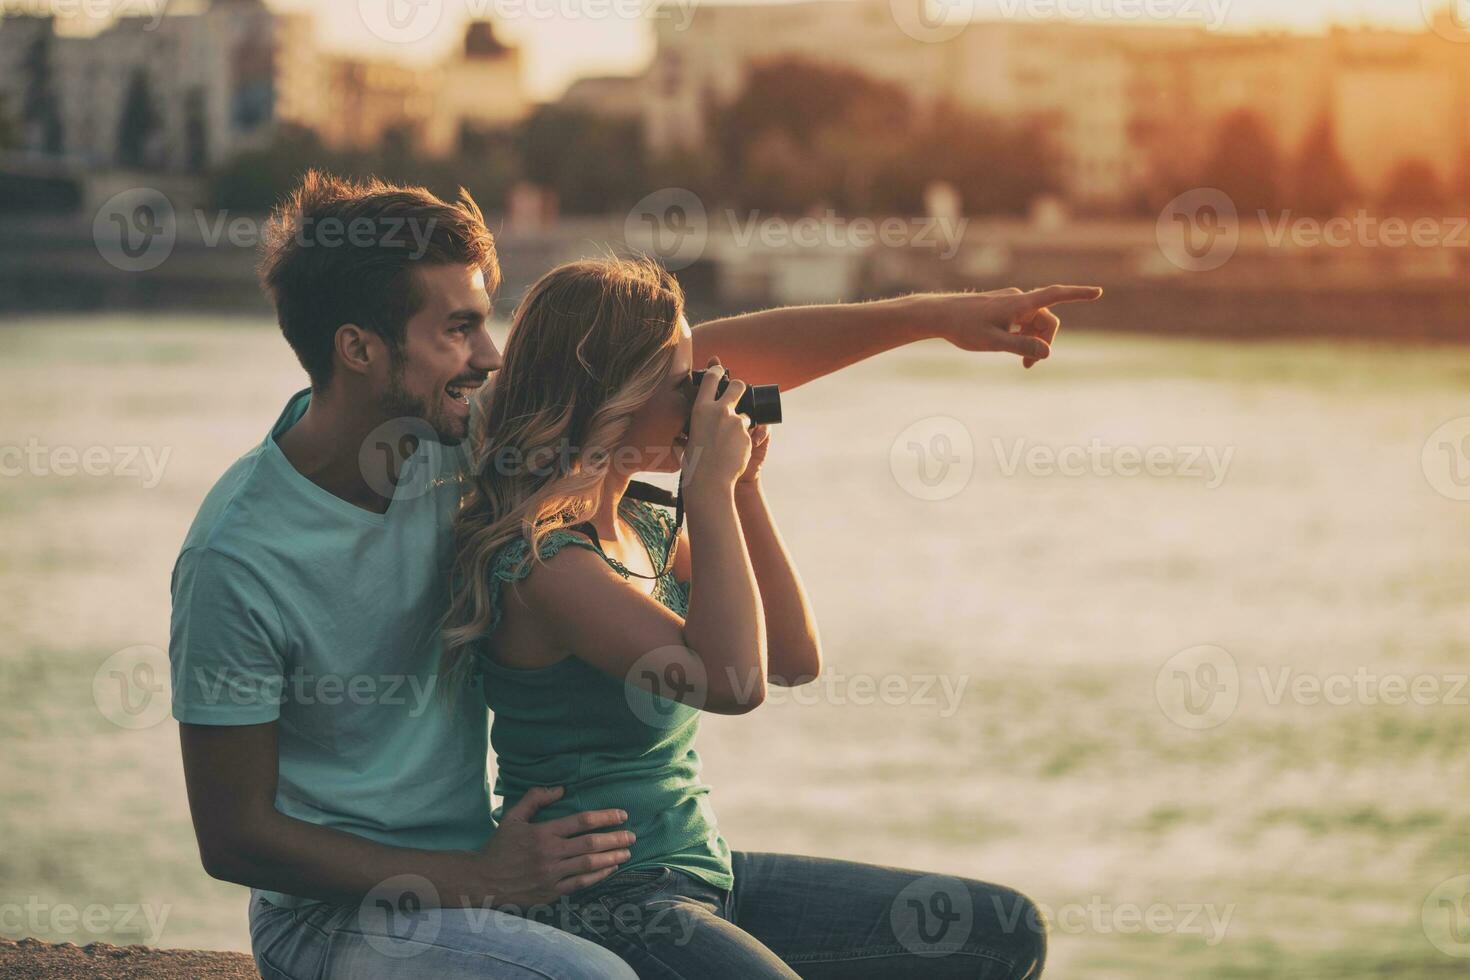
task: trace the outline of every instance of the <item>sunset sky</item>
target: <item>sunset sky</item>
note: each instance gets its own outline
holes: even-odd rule
[[[421,4],[426,18],[437,12],[437,28],[423,40],[411,44],[385,42],[366,26],[375,6],[380,13],[390,0],[345,0],[328,5],[310,0],[267,0],[277,10],[314,10],[321,39],[329,48],[417,60],[434,59],[459,38],[461,24],[478,15],[488,15],[497,22],[501,37],[523,48],[527,83],[536,98],[554,98],[576,76],[637,73],[647,62],[653,51],[652,30],[647,21],[618,13],[639,10],[640,0],[391,0],[401,4]],[[1418,31],[1425,27],[1424,6],[1450,0],[947,0],[952,10],[973,8],[979,18],[999,18],[1018,10],[1040,14],[1056,10],[1117,12],[1111,19],[1132,24],[1122,14],[1160,4],[1178,13],[1170,20],[1185,26],[1222,16],[1226,31],[1265,29],[1319,30],[1330,22],[1375,24]],[[595,10],[612,13],[577,16],[577,10]],[[704,0],[678,0],[687,6]],[[1455,0],[1464,4],[1470,14],[1470,0]]]

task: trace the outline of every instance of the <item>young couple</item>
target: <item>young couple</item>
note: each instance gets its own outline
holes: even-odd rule
[[[688,327],[676,280],[649,262],[585,261],[551,271],[520,304],[503,358],[486,330],[499,271],[492,238],[470,198],[445,203],[424,190],[310,174],[274,215],[261,267],[282,331],[310,378],[260,443],[227,471],[204,501],[174,567],[170,660],[191,814],[206,871],[249,887],[252,948],[263,977],[1038,977],[1046,945],[1035,907],[1015,891],[983,882],[817,858],[731,850],[720,834],[693,744],[701,710],[742,715],[759,705],[767,685],[807,682],[821,668],[816,626],[765,500],[759,475],[770,437],[733,411],[744,384],[716,392],[723,372],[790,388],[922,337],[944,337],[961,349],[1014,352],[1028,365],[1047,356],[1059,322],[1048,306],[1098,297],[1086,287],[913,297],[851,306],[775,310]],[[416,259],[391,238],[316,246],[307,230],[323,223],[421,228],[429,244]],[[666,510],[623,495],[634,472],[680,471],[687,531]],[[388,432],[405,424],[426,436],[408,444],[388,481],[374,470]],[[494,740],[504,808],[491,818],[486,735]]]

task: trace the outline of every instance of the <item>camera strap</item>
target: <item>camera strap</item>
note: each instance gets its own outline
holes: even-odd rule
[[[675,494],[661,487],[641,481],[634,480],[630,482],[625,493],[625,497],[669,507],[676,507],[678,502]]]
[[[574,525],[573,529],[586,534],[606,560],[630,576],[648,579],[656,579],[667,573],[672,567],[673,559],[684,517],[682,494],[682,476],[681,472],[679,493],[673,493],[663,488],[641,481],[631,481],[623,497],[674,508],[676,513],[674,531],[666,548],[661,568],[650,576],[635,572],[603,553],[598,533],[590,521]]]

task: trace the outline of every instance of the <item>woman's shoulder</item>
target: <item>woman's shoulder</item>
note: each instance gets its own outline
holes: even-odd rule
[[[535,566],[535,562],[529,560],[530,543],[525,535],[519,535],[497,549],[490,566],[494,577],[502,581],[516,581],[526,578]],[[537,541],[537,554],[541,561],[549,560],[567,547],[577,547],[597,552],[596,546],[584,532],[569,528],[556,528],[540,535]]]
[[[518,611],[526,601],[563,603],[565,595],[578,595],[588,571],[583,567],[555,562],[538,574],[532,574],[540,564],[550,561],[564,550],[598,552],[597,548],[586,534],[570,528],[559,527],[537,535],[536,546],[540,561],[530,560],[531,543],[523,532],[497,549],[490,560],[486,577],[486,592],[491,610],[488,626],[481,638],[480,652],[488,657],[488,663],[521,670],[547,666],[553,661],[542,662],[538,653],[549,653],[531,620],[521,618]],[[521,602],[506,602],[508,594],[519,595]],[[513,654],[503,643],[513,644]]]

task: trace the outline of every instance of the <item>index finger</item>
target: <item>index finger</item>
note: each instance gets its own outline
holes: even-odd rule
[[[715,400],[719,381],[725,374],[725,369],[716,357],[712,357],[709,366],[706,368],[696,395],[696,402],[711,402]]]
[[[1054,285],[1025,293],[1022,298],[1026,300],[1028,305],[1038,308],[1067,303],[1089,302],[1097,300],[1104,294],[1100,287],[1086,286]]]
[[[557,837],[570,837],[577,834],[606,827],[617,826],[627,821],[627,813],[617,809],[607,809],[594,811],[584,811],[551,820],[541,825]]]

